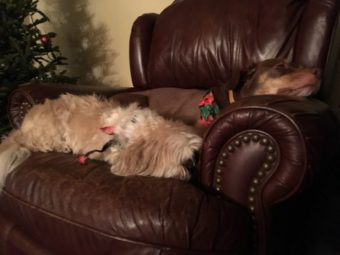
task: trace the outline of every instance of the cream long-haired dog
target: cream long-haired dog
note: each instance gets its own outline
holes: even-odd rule
[[[202,138],[196,134],[192,128],[182,123],[166,119],[148,108],[140,108],[135,102],[123,108],[116,101],[101,99],[95,96],[77,96],[69,94],[63,94],[58,99],[47,100],[42,104],[35,105],[26,115],[20,128],[10,133],[3,141],[0,146],[0,189],[4,184],[6,177],[11,171],[29,157],[32,151],[48,152],[53,151],[68,153],[89,155],[90,158],[106,161],[111,165],[111,173],[123,176],[136,175],[177,178],[183,180],[188,180],[190,176],[188,171],[183,164],[192,158],[195,152],[200,149]],[[90,151],[99,150],[104,146],[103,152],[87,153]]]

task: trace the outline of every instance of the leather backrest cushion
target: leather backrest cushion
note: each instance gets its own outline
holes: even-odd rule
[[[157,112],[164,117],[173,119],[183,121],[187,124],[192,125],[197,125],[200,115],[198,105],[200,101],[207,92],[207,90],[192,89],[170,88],[159,88],[155,89],[146,90],[141,92],[133,92],[136,94],[146,96],[148,97],[148,106]]]
[[[160,14],[155,25],[147,70],[150,88],[166,86],[170,87],[193,88],[207,88],[224,85],[230,88],[235,87],[241,70],[254,63],[271,58],[285,58],[312,66],[320,66],[326,55],[325,46],[329,41],[331,23],[335,8],[336,0],[301,1],[289,0],[265,0],[261,1],[247,0],[177,0]],[[305,53],[294,52],[297,43],[299,50]],[[306,52],[303,48],[313,49]],[[313,27],[308,27],[309,22]],[[308,34],[304,33],[307,28]]]

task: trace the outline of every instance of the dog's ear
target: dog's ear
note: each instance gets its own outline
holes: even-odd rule
[[[224,86],[216,86],[218,87],[213,87],[211,90],[214,96],[214,98],[217,104],[220,108],[224,108],[225,106],[229,105],[229,102],[225,99],[227,99],[227,88]]]
[[[257,65],[256,63],[252,63],[254,64],[251,64],[247,67],[241,70],[240,72],[239,81],[236,87],[236,90],[240,90],[248,80],[251,80],[256,71],[256,67]]]
[[[241,72],[241,77],[245,77],[243,78],[247,80],[251,79],[254,74],[255,73],[257,64],[255,63],[254,63],[250,65],[242,71]]]

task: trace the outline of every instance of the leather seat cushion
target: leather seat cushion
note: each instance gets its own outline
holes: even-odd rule
[[[221,202],[220,198],[208,195],[191,184],[172,179],[145,177],[122,177],[111,174],[107,163],[90,160],[85,166],[80,166],[76,155],[57,153],[33,153],[31,157],[8,176],[5,187],[0,196],[1,214],[11,221],[15,222],[21,230],[33,239],[37,240],[50,250],[58,254],[110,254],[114,251],[120,254],[127,248],[138,251],[134,254],[147,254],[142,252],[151,249],[178,251],[164,254],[183,254],[179,251],[186,249],[194,252],[184,254],[222,254],[226,251],[233,253],[244,245],[249,235],[249,215],[243,208],[227,201]]]

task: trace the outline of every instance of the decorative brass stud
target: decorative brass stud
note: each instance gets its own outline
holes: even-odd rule
[[[228,155],[225,151],[224,153],[223,151],[222,156],[224,159],[228,158]]]
[[[255,134],[255,135],[252,136],[252,140],[256,142],[259,140],[259,136]]]
[[[234,144],[236,144],[234,145],[238,147],[242,144],[241,143],[239,140],[235,140]]]
[[[274,148],[271,146],[267,146],[267,148],[266,148],[268,152],[271,152],[269,153],[274,152]]]
[[[270,168],[269,164],[268,163],[264,163],[263,166],[264,169],[267,170]]]
[[[248,136],[244,136],[242,140],[244,141],[242,142],[248,143],[250,139],[249,138]]]
[[[274,160],[274,156],[273,155],[269,155],[268,154],[267,159],[269,162],[273,162]]]
[[[219,163],[219,165],[224,165],[224,161],[222,160],[220,160]]]
[[[230,144],[227,148],[229,152],[233,152],[234,151],[234,147],[231,145]]]
[[[222,171],[219,167],[216,171],[217,173],[221,173]]]
[[[267,138],[263,138],[261,141],[261,142],[263,145],[267,145],[268,143],[268,139]]]

